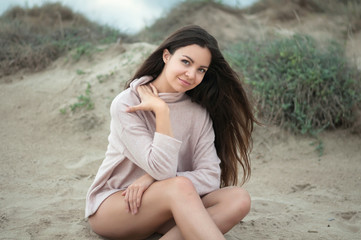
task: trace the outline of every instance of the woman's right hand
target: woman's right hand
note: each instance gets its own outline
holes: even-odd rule
[[[145,174],[132,183],[122,194],[123,197],[124,195],[124,200],[126,204],[126,211],[131,213],[134,215],[137,213],[139,208],[140,208],[141,204],[142,197],[144,193],[155,180],[155,179],[148,174]]]
[[[152,111],[156,113],[163,110],[168,108],[168,106],[158,95],[158,90],[150,83],[151,84],[142,85],[137,87],[137,90],[141,99],[141,103],[135,106],[132,106],[128,107],[127,112],[134,112],[139,110],[148,111]]]

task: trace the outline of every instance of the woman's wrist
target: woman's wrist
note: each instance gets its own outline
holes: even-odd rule
[[[156,131],[159,133],[173,137],[173,134],[171,126],[170,117],[170,111],[168,106],[165,102],[164,105],[158,105],[156,109],[154,109],[154,112],[156,116]]]
[[[169,115],[169,109],[168,105],[164,102],[162,102],[158,104],[154,107],[153,112],[154,112],[156,116],[163,115]]]

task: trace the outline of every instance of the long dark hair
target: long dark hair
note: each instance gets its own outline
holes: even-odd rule
[[[144,62],[126,86],[129,87],[131,81],[146,75],[151,76],[155,79],[162,72],[164,65],[162,57],[165,48],[172,54],[179,48],[194,44],[208,48],[212,56],[210,66],[201,83],[195,88],[185,93],[191,97],[192,101],[196,102],[207,109],[213,122],[213,126],[215,134],[215,145],[218,156],[221,161],[221,186],[236,185],[238,182],[238,163],[242,167],[243,173],[242,184],[249,179],[251,171],[249,154],[251,149],[252,143],[251,134],[253,130],[253,125],[256,120],[253,113],[252,108],[237,73],[232,69],[224,58],[218,46],[216,39],[201,27],[195,25],[191,25],[182,28],[170,35]]]

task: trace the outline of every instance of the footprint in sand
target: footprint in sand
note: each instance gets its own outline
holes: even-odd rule
[[[291,193],[293,193],[297,192],[310,190],[316,187],[311,185],[312,184],[307,183],[305,184],[301,184],[293,186],[292,189]]]
[[[338,227],[344,231],[346,231],[354,233],[360,232],[361,227],[361,211],[349,211],[345,212],[336,212],[332,213],[335,214],[335,219],[337,219],[336,224]]]
[[[9,221],[9,219],[6,213],[1,213],[0,218],[0,228],[5,225],[5,223]]]
[[[104,152],[100,153],[102,154],[96,154],[98,153],[83,156],[80,160],[74,163],[75,162],[72,162],[64,165],[68,169],[80,169],[92,163],[97,161],[101,161],[104,157]]]
[[[93,176],[96,172],[104,158],[104,152],[102,151],[90,154],[85,155],[79,159],[74,159],[70,160],[66,163],[64,165],[65,168],[71,170],[75,174],[77,179],[89,178]]]
[[[269,213],[273,213],[274,211],[274,209],[285,209],[287,206],[287,204],[277,201],[267,199],[259,198],[253,198],[252,201],[252,211],[256,212]]]

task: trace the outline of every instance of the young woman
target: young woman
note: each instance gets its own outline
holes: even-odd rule
[[[255,120],[253,113],[245,92],[237,75],[225,60],[220,51],[216,39],[199,26],[187,26],[170,35],[145,61],[128,84],[126,89],[113,100],[111,107],[111,129],[106,156],[87,195],[86,215],[94,232],[107,238],[126,239],[143,239],[156,232],[163,234],[162,239],[224,239],[223,235],[247,215],[250,209],[250,195],[240,187],[225,187],[238,184],[238,165],[243,169],[242,183],[248,179],[250,174],[249,154],[251,143],[251,134]]]

